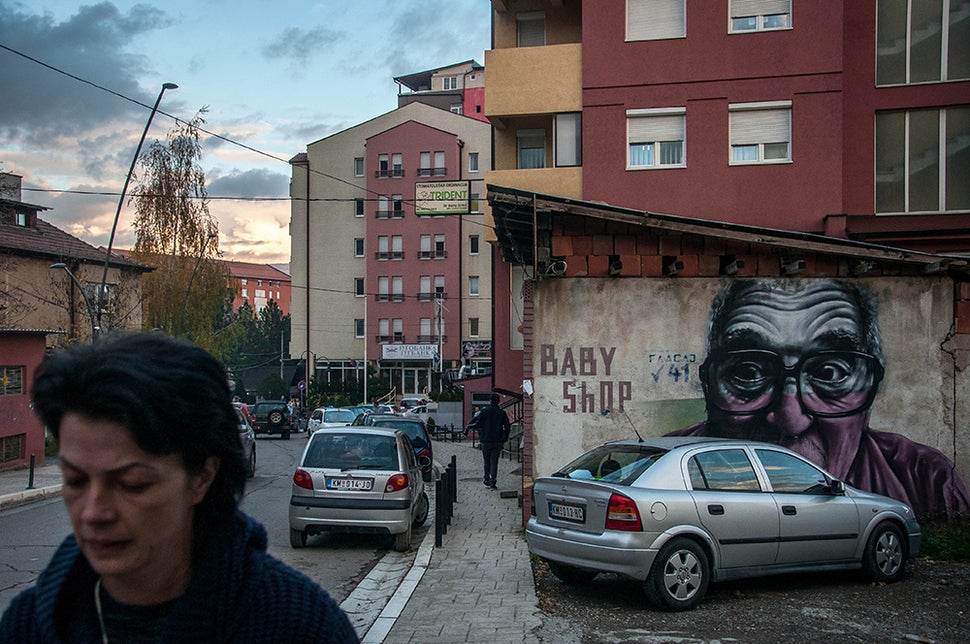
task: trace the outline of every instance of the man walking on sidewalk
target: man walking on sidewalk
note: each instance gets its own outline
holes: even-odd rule
[[[480,442],[484,465],[484,485],[491,489],[497,489],[497,481],[496,481],[499,457],[504,444],[508,440],[510,433],[510,423],[506,412],[499,407],[500,398],[498,393],[492,392],[490,399],[490,405],[481,411],[477,419],[470,423],[469,428],[478,429]]]

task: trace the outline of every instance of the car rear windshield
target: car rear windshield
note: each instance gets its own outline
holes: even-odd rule
[[[311,438],[302,465],[308,468],[341,469],[366,469],[393,470],[398,469],[396,440],[393,436],[347,433],[316,433]]]
[[[378,427],[386,427],[396,429],[405,432],[409,437],[415,449],[417,450],[428,446],[426,435],[423,424],[419,422],[405,420],[391,419],[379,419],[374,421],[373,426]]]
[[[354,421],[355,415],[352,411],[346,410],[325,410],[323,418],[323,422],[330,423],[344,423],[349,424]]]
[[[668,451],[654,447],[631,445],[603,445],[581,456],[554,474],[554,476],[587,480],[595,480],[624,485],[629,485],[662,456]]]

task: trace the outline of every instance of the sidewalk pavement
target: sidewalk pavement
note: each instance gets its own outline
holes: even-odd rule
[[[457,501],[441,546],[435,547],[434,511],[427,521],[430,528],[416,551],[399,563],[381,561],[342,604],[364,642],[383,642],[389,644],[437,642],[444,643],[471,642],[538,644],[541,622],[528,550],[521,524],[521,511],[517,494],[521,488],[521,465],[503,457],[499,462],[498,491],[484,487],[481,452],[469,442],[434,441],[435,460],[445,467],[456,457]],[[55,464],[34,468],[33,488],[28,490],[30,471],[26,469],[0,471],[0,511],[60,495],[61,473]]]

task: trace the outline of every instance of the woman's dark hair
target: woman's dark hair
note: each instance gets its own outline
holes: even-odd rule
[[[127,428],[138,446],[145,452],[160,456],[178,454],[191,476],[201,471],[208,457],[218,457],[219,467],[213,482],[195,514],[196,545],[202,535],[231,527],[246,477],[238,429],[238,417],[231,403],[231,394],[224,366],[207,352],[192,344],[158,333],[108,335],[92,343],[54,352],[43,361],[36,372],[32,392],[33,407],[55,439],[59,439],[61,421],[66,413],[75,413],[88,419],[115,422]]]

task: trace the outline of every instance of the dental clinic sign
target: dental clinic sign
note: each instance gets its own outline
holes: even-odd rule
[[[417,215],[435,215],[466,214],[470,212],[469,193],[470,181],[440,181],[438,182],[415,183],[415,206]]]

